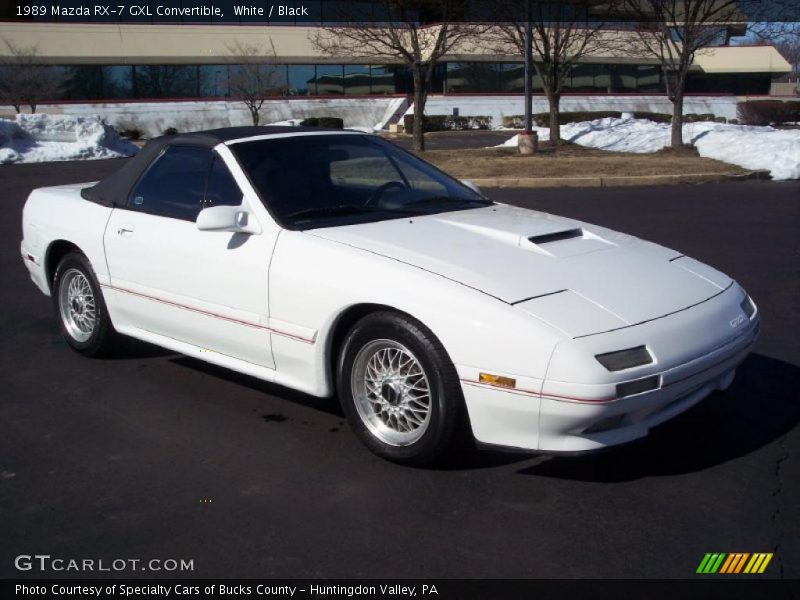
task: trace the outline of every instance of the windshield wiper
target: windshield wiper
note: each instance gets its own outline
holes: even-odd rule
[[[494,203],[490,200],[479,198],[474,199],[464,198],[457,198],[446,196],[427,196],[425,197],[416,199],[403,204],[402,208],[405,209],[409,207],[418,207],[445,203],[449,203],[489,205]]]
[[[381,212],[384,210],[375,207],[352,205],[336,205],[338,206],[318,207],[308,208],[296,211],[287,215],[286,219],[306,218],[304,219],[319,217],[337,216],[360,213],[373,212]]]

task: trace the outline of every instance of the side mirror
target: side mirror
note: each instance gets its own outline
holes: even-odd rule
[[[480,189],[473,181],[469,180],[460,180],[461,183],[473,191],[482,196],[483,195]]]
[[[201,210],[196,220],[196,225],[199,230],[204,231],[217,231],[237,233],[260,234],[261,230],[257,223],[246,210],[239,206],[214,206]]]

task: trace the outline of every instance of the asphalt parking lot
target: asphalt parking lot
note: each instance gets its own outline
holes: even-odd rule
[[[447,470],[425,471],[394,466],[369,454],[350,432],[335,402],[316,399],[132,341],[121,359],[89,360],[72,353],[59,337],[49,301],[30,282],[19,255],[21,207],[33,187],[97,179],[120,165],[119,160],[0,167],[0,275],[2,359],[0,363],[0,577],[26,576],[13,568],[16,555],[42,553],[65,558],[180,558],[194,560],[193,577],[498,577],[650,577],[691,578],[705,552],[775,552],[765,577],[800,578],[800,393],[800,183],[757,182],[653,188],[485,190],[493,199],[583,219],[668,245],[733,275],[751,294],[763,312],[763,336],[731,387],[656,430],[646,440],[602,454],[571,458],[474,452]]]

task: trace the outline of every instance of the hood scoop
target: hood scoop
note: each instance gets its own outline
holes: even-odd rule
[[[583,230],[580,228],[575,228],[562,231],[537,235],[529,237],[527,240],[534,244],[541,245],[571,239],[583,237]]]
[[[614,244],[589,231],[582,228],[571,228],[558,231],[540,234],[521,239],[520,245],[524,248],[534,251],[542,255],[554,258],[563,258],[614,248]]]

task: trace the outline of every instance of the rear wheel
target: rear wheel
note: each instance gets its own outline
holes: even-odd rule
[[[80,252],[70,252],[60,262],[56,269],[53,284],[53,293],[54,307],[62,335],[67,343],[76,351],[87,356],[101,356],[111,353],[116,333],[110,321],[100,288],[88,259]]]
[[[409,316],[388,312],[370,314],[356,324],[345,339],[339,361],[338,376],[338,391],[343,409],[353,430],[365,445],[377,455],[396,462],[420,466],[430,465],[444,459],[457,443],[457,433],[463,417],[463,398],[455,369],[440,342],[424,325]]]

